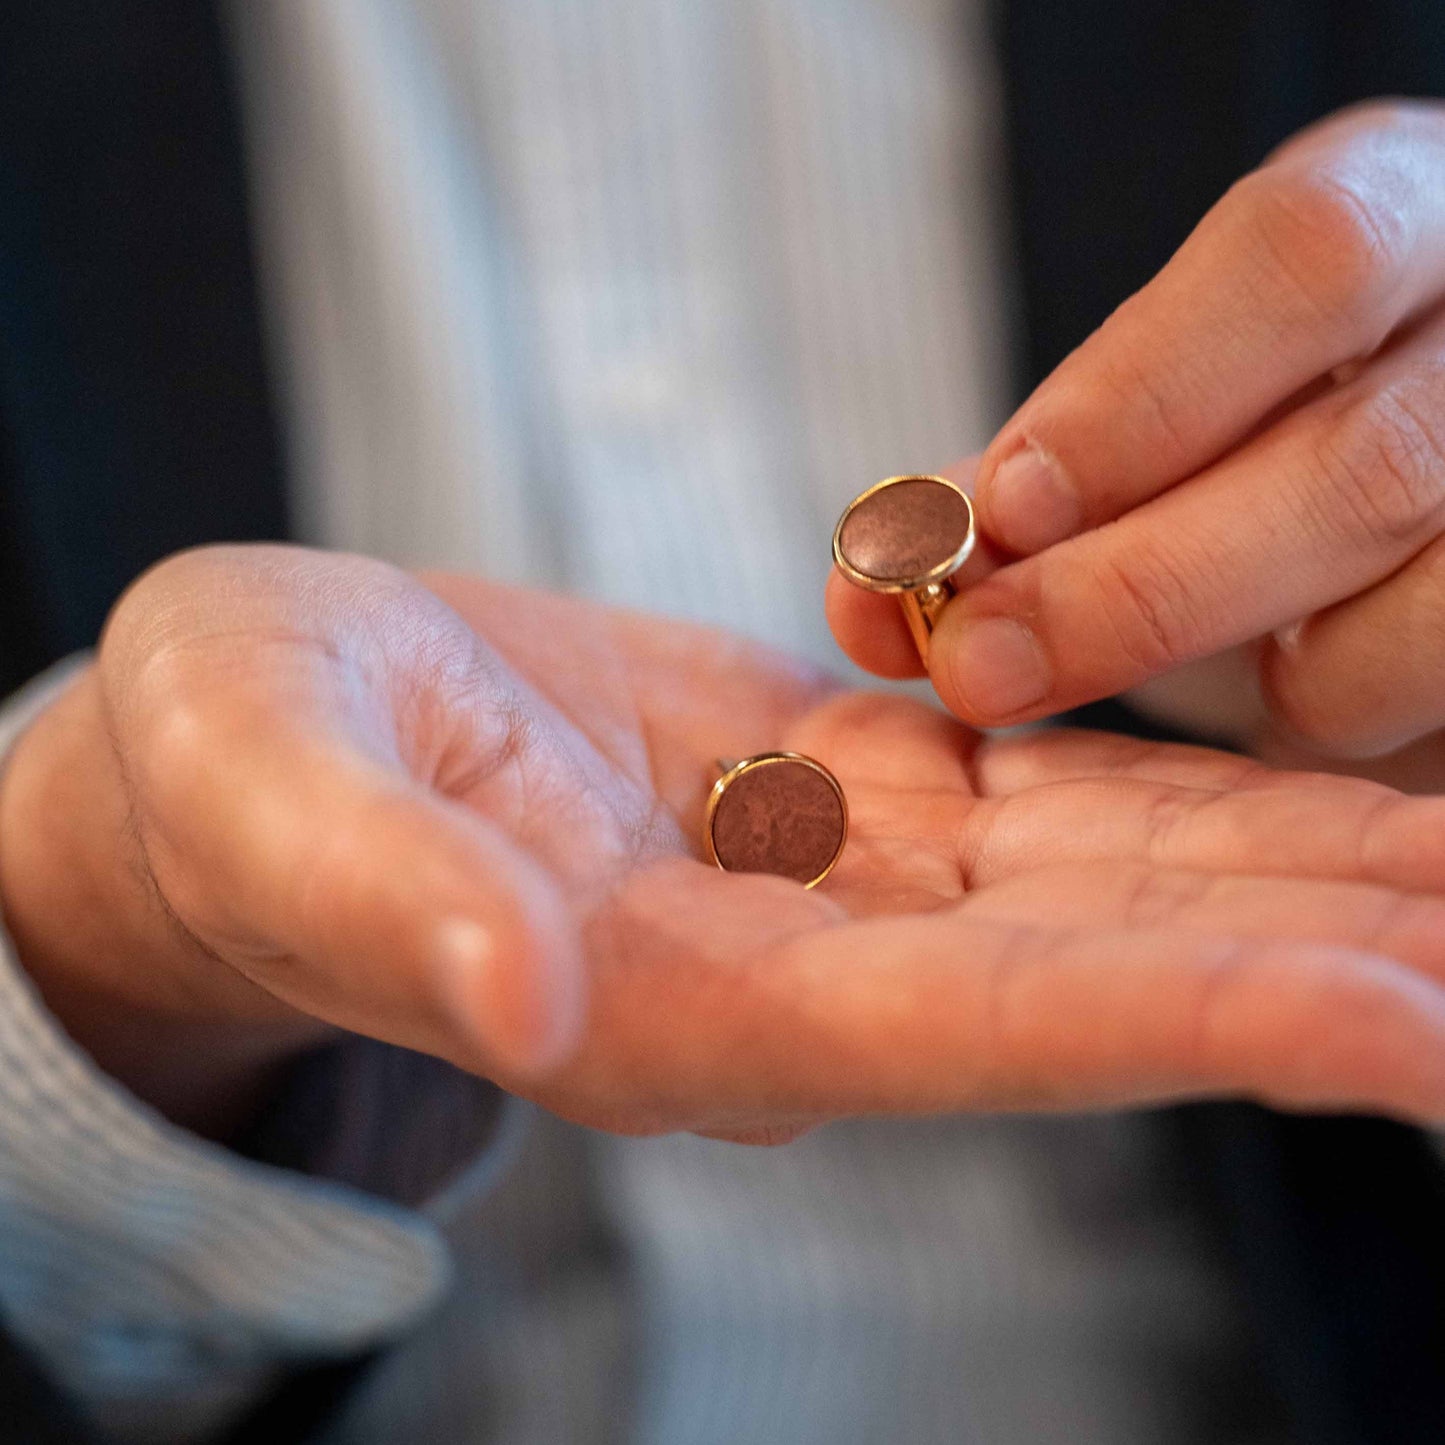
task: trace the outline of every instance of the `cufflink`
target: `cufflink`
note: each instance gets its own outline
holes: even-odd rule
[[[846,800],[841,786],[829,770],[811,758],[792,752],[764,753],[735,763],[719,762],[721,772],[708,797],[704,823],[704,845],[708,860],[725,871],[764,873],[790,878],[810,889],[823,881],[836,865],[846,841],[848,821]]]
[[[951,579],[972,553],[977,537],[972,503],[963,490],[945,478],[933,476],[897,476],[878,483],[857,496],[844,511],[833,534],[833,557],[838,568],[850,582],[872,592],[896,594],[920,655],[926,665],[931,634],[940,613],[957,591]]]

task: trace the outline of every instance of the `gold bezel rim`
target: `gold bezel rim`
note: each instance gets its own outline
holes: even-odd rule
[[[931,475],[911,474],[889,477],[871,486],[851,500],[838,520],[833,533],[832,548],[834,563],[848,580],[863,589],[878,593],[893,594],[912,592],[950,577],[963,566],[975,548],[977,537],[975,512],[971,499],[963,489],[945,477]],[[901,483],[920,481],[934,482],[947,487],[963,498],[967,507],[968,525],[964,541],[953,554],[924,574],[901,581],[883,581],[858,571],[844,557],[841,546],[842,531],[853,511],[861,504],[880,491]]]
[[[714,783],[707,800],[704,823],[704,844],[709,862],[723,871],[727,871],[717,854],[713,837],[713,820],[718,805],[727,788],[741,775],[756,768],[782,762],[801,763],[819,774],[828,782],[839,802],[842,815],[842,832],[836,849],[825,868],[812,879],[804,884],[805,889],[812,889],[824,881],[836,866],[845,848],[849,830],[849,815],[846,795],[834,774],[817,760],[799,753],[788,751],[776,751],[755,755],[733,764]]]

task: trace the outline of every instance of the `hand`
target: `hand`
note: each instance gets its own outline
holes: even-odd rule
[[[691,851],[667,798],[701,799],[709,784],[704,758],[763,744],[826,685],[816,676],[734,641],[653,621],[630,622],[564,599],[436,581],[436,593],[395,569],[360,558],[268,547],[206,549],[166,561],[129,590],[108,621],[97,663],[20,739],[0,786],[0,905],[26,965],[72,1034],[111,1072],[180,1121],[220,1135],[245,1118],[277,1065],[340,1026],[413,1047],[514,1082],[546,1069],[576,1045],[586,989],[580,923],[625,876],[654,857]],[[516,667],[436,595],[455,584],[499,638],[532,624]]]
[[[1035,718],[1123,690],[1239,644],[1251,644],[1240,680],[1257,675],[1264,709],[1251,701],[1254,723],[1319,755],[1362,758],[1395,750],[1445,725],[1445,186],[1445,107],[1424,104],[1375,104],[1348,111],[1302,133],[1221,199],[1168,265],[1040,385],[985,452],[976,478],[980,523],[1008,564],[949,608],[932,642],[932,678],[948,707],[977,726]],[[836,584],[829,597],[840,642],[861,661],[883,671],[917,670],[887,609]]]
[[[222,549],[176,558],[134,588],[109,626],[99,665],[23,740],[0,795],[0,888],[24,957],[66,1021],[115,1071],[180,1112],[337,1025],[431,1051],[591,1125],[633,1132],[686,1128],[737,1138],[778,1140],[835,1114],[985,1107],[1079,1107],[1210,1093],[1249,1093],[1299,1107],[1370,1106],[1417,1118],[1445,1115],[1445,806],[1355,781],[1268,773],[1222,755],[1066,732],[991,743],[907,699],[841,693],[814,675],[717,633],[458,578],[411,579],[377,564],[286,549]],[[693,860],[712,759],[783,745],[810,752],[835,768],[849,793],[854,831],[839,870],[814,893],[778,879],[724,875]]]
[[[580,1054],[538,1091],[544,1104],[589,1124],[632,1132],[684,1127],[744,1142],[778,1142],[839,1114],[1104,1107],[1207,1095],[1248,1095],[1288,1108],[1369,1108],[1423,1121],[1445,1118],[1445,800],[1409,798],[1363,780],[1277,772],[1224,753],[1065,729],[988,741],[908,698],[842,693],[798,717],[781,742],[826,761],[845,786],[853,825],[840,865],[818,892],[664,861],[635,876],[592,925],[594,1011]]]

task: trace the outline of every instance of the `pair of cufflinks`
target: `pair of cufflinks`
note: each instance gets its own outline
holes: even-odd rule
[[[918,650],[926,662],[932,627],[956,589],[952,580],[974,549],[976,534],[973,506],[964,491],[944,478],[929,476],[903,476],[886,479],[857,496],[844,511],[833,534],[834,563],[849,581],[869,591],[896,595]],[[846,843],[848,816],[845,795],[835,776],[821,763],[797,753],[774,752],[719,766],[722,771],[708,798],[704,824],[704,846],[708,859],[723,870],[777,874],[813,887],[822,882],[836,865]]]

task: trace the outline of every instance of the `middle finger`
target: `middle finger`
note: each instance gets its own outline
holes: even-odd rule
[[[1319,398],[1194,479],[1118,520],[997,572],[948,606],[933,637],[929,661],[935,686],[953,712],[979,726],[1036,718],[1128,689],[1175,667],[1263,635],[1365,589],[1419,553],[1445,526],[1445,321],[1436,318],[1345,385]]]

